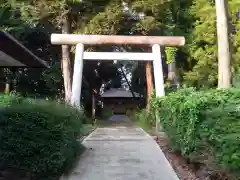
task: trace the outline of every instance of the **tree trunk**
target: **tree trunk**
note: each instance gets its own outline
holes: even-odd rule
[[[177,71],[176,67],[176,63],[175,61],[169,64],[168,65],[168,79],[171,83],[171,85],[177,88],[178,86],[179,88],[179,83]]]
[[[147,104],[146,109],[149,114],[150,111],[150,101],[152,93],[153,88],[152,81],[152,76],[151,67],[151,63],[149,60],[148,63],[147,61],[145,65],[146,69],[146,76],[147,92]]]
[[[229,39],[228,22],[228,11],[227,0],[215,0],[216,7],[217,25],[218,48],[218,88],[230,88],[231,86],[231,65],[230,58],[231,60],[230,49]]]
[[[62,72],[64,81],[65,97],[65,101],[66,103],[70,103],[71,98],[72,84],[72,73],[70,51],[70,47],[67,45],[62,45],[62,63],[61,61],[62,68]],[[62,20],[62,33],[65,34],[69,34],[70,32],[70,25],[71,23],[68,17],[66,15]]]

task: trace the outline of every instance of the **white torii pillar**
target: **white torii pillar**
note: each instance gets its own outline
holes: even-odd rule
[[[83,68],[83,61],[84,49],[84,45],[80,43],[76,45],[75,57],[74,66],[73,77],[72,86],[71,101],[71,105],[75,106],[76,107],[80,108],[81,104],[80,105],[81,95],[82,78]]]

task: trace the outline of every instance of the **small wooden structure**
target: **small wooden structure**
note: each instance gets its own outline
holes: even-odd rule
[[[113,88],[109,90],[108,90],[101,95],[101,101],[102,99],[104,109],[106,109],[110,112],[111,110],[112,114],[126,114],[127,111],[136,109],[137,108],[140,101],[140,97],[139,94],[134,92],[134,98],[131,91],[128,91],[124,89],[119,89]]]
[[[8,80],[5,83],[4,68],[46,68],[48,67],[45,61],[44,61],[36,56],[25,47],[8,33],[1,31],[0,32],[0,92],[2,92],[9,93],[10,89],[10,80]]]
[[[25,47],[19,42],[17,40],[7,33],[2,31],[0,31],[0,67],[4,68],[5,67],[13,67],[20,68],[18,67],[25,68],[23,67],[38,68],[44,68],[48,67],[46,63],[41,59],[36,56],[29,50]]]

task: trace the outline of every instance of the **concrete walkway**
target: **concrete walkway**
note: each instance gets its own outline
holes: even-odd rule
[[[86,152],[82,156],[73,172],[67,177],[63,177],[64,180],[180,180],[177,176],[161,150],[151,136],[144,132],[141,128],[127,127],[112,127],[108,128],[98,128],[83,141],[83,143],[87,148]]]

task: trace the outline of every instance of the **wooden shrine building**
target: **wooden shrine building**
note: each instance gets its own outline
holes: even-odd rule
[[[46,68],[48,67],[45,61],[44,61],[35,55],[29,50],[8,33],[1,31],[0,32],[0,92],[6,91],[7,90],[5,88],[9,89],[11,87],[7,87],[5,86],[10,86],[10,84],[7,85],[5,82],[4,72],[4,68]]]
[[[134,92],[134,96],[136,97],[133,97],[133,95],[131,92],[124,89],[119,89],[113,88],[109,90],[108,90],[101,95],[101,101],[102,99],[104,109],[106,109],[113,114],[126,114],[128,110],[129,111],[133,110],[137,108],[139,103],[140,103],[141,98],[140,98],[139,94]]]

